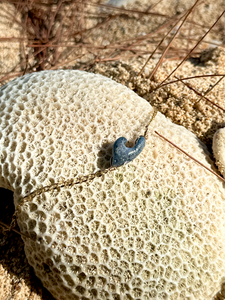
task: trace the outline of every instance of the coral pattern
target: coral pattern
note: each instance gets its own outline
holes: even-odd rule
[[[17,79],[5,85],[0,91],[0,153],[1,157],[0,172],[0,186],[13,190],[19,225],[25,245],[27,259],[45,286],[57,300],[82,299],[137,299],[210,299],[219,289],[224,279],[225,253],[225,242],[223,238],[225,231],[225,193],[223,181],[200,166],[157,135],[155,130],[212,169],[213,165],[206,147],[190,132],[183,127],[173,124],[159,112],[151,122],[154,112],[149,103],[127,88],[105,77],[84,72],[59,70],[34,73]],[[110,168],[113,143],[123,135],[132,145],[140,135],[145,135],[145,146],[141,153],[129,163],[116,168]]]

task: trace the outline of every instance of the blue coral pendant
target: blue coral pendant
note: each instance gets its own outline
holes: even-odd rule
[[[122,165],[131,161],[137,157],[142,151],[145,145],[145,137],[143,136],[141,136],[136,140],[135,145],[133,148],[130,148],[126,147],[125,143],[127,142],[127,139],[123,137],[118,138],[114,144],[113,147],[112,167],[117,167],[122,166]]]

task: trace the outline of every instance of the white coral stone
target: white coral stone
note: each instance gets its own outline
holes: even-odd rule
[[[142,152],[131,162],[99,176],[89,178],[95,172],[108,169],[112,151],[112,146],[116,139],[123,136],[132,144],[139,136],[144,134],[153,113],[152,107],[143,99],[127,88],[105,77],[80,71],[67,70],[37,72],[17,79],[5,85],[0,91],[0,151],[1,155],[0,174],[0,186],[13,190],[15,203],[18,213],[18,221],[24,242],[27,259],[45,286],[58,300],[81,299],[191,299],[199,300],[210,299],[219,289],[224,277],[225,255],[225,193],[223,182],[213,174],[201,167],[156,134],[155,130],[170,140],[210,168],[213,166],[206,148],[194,135],[183,127],[174,125],[159,112],[149,126],[146,136],[146,145]]]
[[[223,177],[225,177],[225,128],[220,128],[222,129],[217,130],[213,138],[213,153],[216,160],[216,163]]]

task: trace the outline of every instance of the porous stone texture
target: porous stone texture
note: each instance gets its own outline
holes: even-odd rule
[[[16,206],[19,199],[36,190],[57,183],[62,183],[72,178],[91,174],[100,169],[109,167],[109,159],[113,142],[120,137],[119,132],[133,143],[139,136],[144,134],[145,128],[150,119],[152,108],[145,100],[140,98],[130,90],[105,77],[84,72],[83,71],[50,71],[30,74],[17,79],[2,87],[0,91],[1,103],[1,147],[0,152],[1,158],[6,164],[1,168],[0,177],[0,186],[14,191],[14,199]],[[122,117],[125,110],[128,118]],[[108,161],[104,161],[103,157],[108,157]],[[137,99],[140,104],[136,106]]]
[[[125,87],[103,76],[79,71],[48,71],[27,75],[10,82],[1,89],[1,127],[0,151],[1,155],[1,186],[13,190],[19,225],[24,242],[27,259],[44,285],[56,299],[211,299],[219,289],[224,280],[225,242],[221,237],[225,234],[225,222],[223,217],[225,210],[225,198],[224,183],[214,175],[193,161],[156,134],[158,132],[193,156],[205,165],[213,169],[213,165],[206,147],[190,132],[183,127],[174,124],[158,112],[152,122],[153,110],[149,103]],[[146,145],[142,152],[131,162],[116,169],[110,168],[110,160],[114,141],[122,136],[126,137],[131,147],[139,135],[145,135]]]

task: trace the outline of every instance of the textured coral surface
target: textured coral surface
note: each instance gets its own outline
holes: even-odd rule
[[[18,216],[18,221],[25,244],[25,252],[29,262],[43,283],[56,299],[210,299],[218,291],[223,280],[225,257],[225,244],[222,238],[225,231],[225,222],[222,217],[225,210],[225,195],[222,181],[187,157],[158,136],[155,131],[169,139],[210,168],[212,164],[206,148],[195,136],[183,127],[173,124],[159,112],[149,125],[153,112],[152,108],[147,102],[125,87],[105,77],[78,71],[48,71],[24,76],[9,83],[1,89],[1,140],[0,144],[1,162],[1,186],[13,190]],[[146,133],[146,145],[141,154],[130,163],[115,169],[109,169],[113,142],[121,136],[127,137],[131,147],[137,137]]]
[[[64,182],[79,175],[88,175],[100,169],[105,169],[109,164],[109,158],[111,154],[112,144],[122,133],[129,140],[134,142],[139,135],[144,134],[147,125],[150,120],[152,108],[147,102],[136,95],[128,89],[100,75],[88,74],[84,71],[52,71],[30,74],[6,84],[0,91],[1,103],[1,131],[0,135],[2,139],[1,148],[1,157],[5,164],[1,169],[0,182],[1,186],[15,191],[14,197],[17,205],[18,199],[40,188],[59,182]],[[136,105],[135,99],[139,99],[139,106]]]

